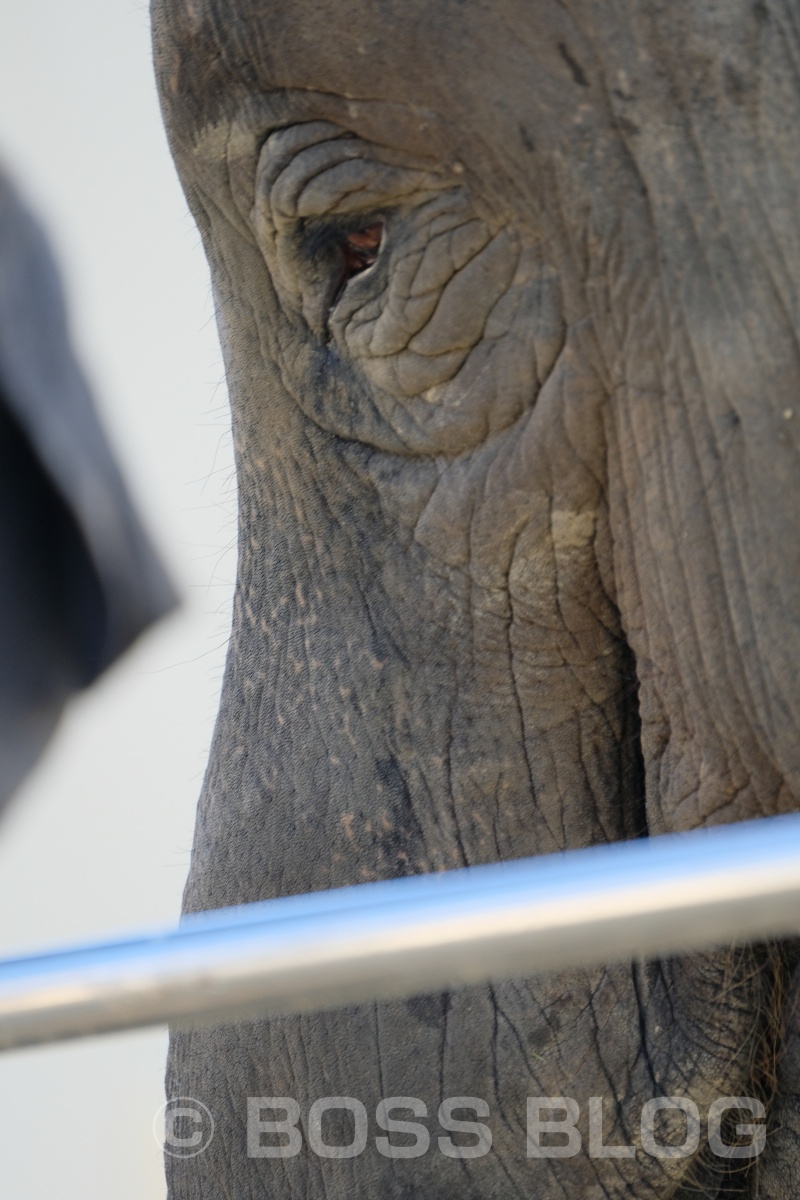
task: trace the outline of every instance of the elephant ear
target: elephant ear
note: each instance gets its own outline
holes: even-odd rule
[[[43,234],[0,169],[0,805],[39,755],[69,695],[91,683],[150,623],[174,606],[173,591],[139,524],[95,412],[88,389],[71,349],[58,273]]]

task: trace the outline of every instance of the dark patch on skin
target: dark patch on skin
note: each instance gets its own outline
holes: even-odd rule
[[[436,1029],[440,1028],[451,1007],[451,995],[447,992],[430,995],[426,994],[410,998],[405,1003],[409,1014],[421,1023],[431,1028]]]
[[[527,1044],[534,1053],[541,1051],[548,1047],[562,1028],[562,1021],[558,1015],[553,1014],[549,1016],[547,1023],[541,1025],[531,1031],[527,1036]]]
[[[577,61],[571,55],[565,43],[559,41],[558,48],[563,59],[570,69],[576,84],[582,87],[590,87],[589,82],[583,69]]]
[[[416,874],[413,865],[417,860],[424,841],[424,836],[414,813],[411,797],[406,780],[399,765],[393,757],[387,757],[376,761],[375,773],[387,795],[380,797],[385,801],[393,823],[383,828],[379,822],[374,832],[374,842],[382,862],[391,865],[391,874],[401,876]]]
[[[727,95],[735,102],[741,103],[748,93],[748,85],[742,77],[730,63],[726,63],[723,72],[725,90]]]
[[[520,123],[519,128],[520,137],[526,150],[531,153],[535,151],[535,143],[525,127]]]
[[[400,877],[417,874],[412,865],[415,855],[419,853],[420,837],[415,837],[406,830],[401,828],[392,830],[384,834],[380,833],[376,835],[375,840],[376,845],[379,849],[382,860],[391,864],[391,875]]]
[[[629,136],[636,136],[641,132],[640,128],[635,122],[624,116],[617,116],[617,125],[621,131]]]
[[[753,7],[753,13],[757,21],[763,24],[770,20],[770,14],[765,0],[757,0]]]
[[[624,135],[631,136],[636,136],[641,132],[640,126],[627,115],[619,113],[615,107],[614,112],[615,122],[618,128]],[[611,94],[614,98],[622,103],[629,104],[633,102],[635,98],[633,96],[619,88],[613,88]]]
[[[401,796],[404,803],[408,803],[410,799],[407,786],[395,758],[390,756],[376,761],[376,774],[381,784],[392,794]]]

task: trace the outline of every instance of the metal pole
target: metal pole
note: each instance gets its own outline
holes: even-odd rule
[[[800,819],[798,815],[412,878],[276,900],[184,918],[179,930],[119,942],[64,949],[45,955],[0,962],[0,1049],[166,1022],[183,1023],[304,1010],[402,996],[506,976],[521,977],[557,968],[578,967],[800,932]]]

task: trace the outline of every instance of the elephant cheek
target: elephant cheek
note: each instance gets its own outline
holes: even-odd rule
[[[800,607],[800,571],[794,509],[784,501],[791,492],[781,459],[764,458],[739,422],[710,418],[701,400],[654,402],[652,397],[632,393],[619,396],[610,477],[612,519],[620,533],[617,546],[623,624],[636,659],[647,771],[648,825],[652,832],[681,829],[795,810],[800,796],[800,747],[796,735],[800,706],[796,684],[797,647],[791,614]]]

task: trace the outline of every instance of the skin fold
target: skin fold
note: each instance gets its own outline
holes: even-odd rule
[[[798,355],[800,26],[789,0],[696,5],[683,0],[514,0],[392,4],[375,0],[159,0],[152,5],[157,73],[172,149],[209,258],[231,396],[240,494],[239,567],[231,647],[185,897],[186,911],[794,811],[799,780]],[[712,953],[517,980],[408,1000],[173,1034],[167,1095],[197,1097],[215,1114],[216,1135],[203,1155],[167,1158],[170,1198],[550,1198],[790,1197],[799,1160],[797,986],[789,948],[738,946]],[[247,1156],[247,1096],[296,1097],[305,1134],[309,1102],[324,1096],[357,1096],[372,1115],[381,1097],[421,1097],[432,1115],[446,1096],[481,1097],[489,1107],[492,1151],[481,1157],[384,1158],[373,1145],[353,1158]],[[688,1096],[704,1116],[720,1096],[760,1096],[769,1112],[767,1147],[755,1163],[713,1156],[704,1137],[689,1157],[654,1157],[641,1146],[640,1110],[647,1099]],[[632,1157],[526,1158],[527,1096],[603,1097],[605,1141],[633,1146]],[[668,1117],[658,1135],[665,1145],[682,1143],[686,1126]]]

